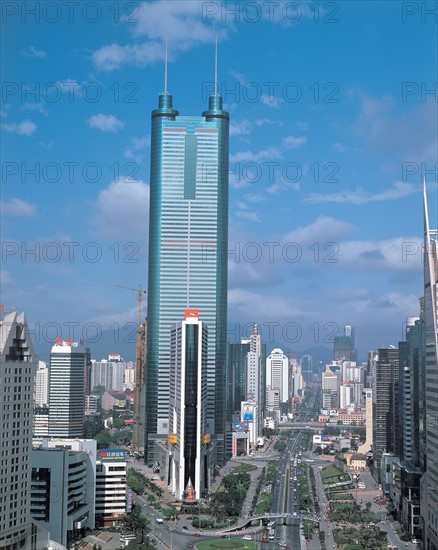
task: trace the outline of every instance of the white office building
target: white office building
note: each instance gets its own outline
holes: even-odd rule
[[[51,350],[50,365],[49,404],[49,437],[62,437],[81,438],[83,434],[85,403],[85,371],[87,363],[88,351],[84,346],[69,340],[63,341],[58,337]]]
[[[47,363],[42,361],[38,361],[38,365],[35,378],[35,388],[34,401],[36,406],[42,407],[48,405],[49,401],[49,368]]]
[[[127,501],[126,497],[127,493],[126,476],[126,458],[124,449],[106,449],[99,451],[96,466],[96,506],[95,510],[96,518],[96,526],[101,527],[110,527],[118,524],[125,513]]]
[[[280,391],[280,399],[282,403],[287,403],[289,400],[289,361],[287,357],[280,348],[275,348],[266,359],[266,386],[273,389],[277,387]]]

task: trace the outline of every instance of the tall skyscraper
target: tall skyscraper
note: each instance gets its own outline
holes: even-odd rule
[[[13,312],[4,316],[0,323],[0,439],[1,445],[0,476],[0,548],[13,549],[31,546],[25,542],[30,533],[31,519],[29,510],[30,506],[32,431],[32,423],[34,380],[37,362],[24,313]]]
[[[169,416],[170,420],[169,441],[170,467],[170,485],[177,498],[181,500],[199,500],[208,489],[209,470],[208,457],[208,445],[210,441],[210,434],[206,434],[207,374],[208,342],[207,326],[199,319],[198,310],[190,309],[185,311],[184,320],[174,326],[171,330],[170,391],[170,405]]]
[[[399,349],[393,346],[388,348],[380,348],[378,351],[378,359],[376,367],[376,379],[374,391],[373,426],[373,465],[376,478],[380,480],[380,466],[383,453],[394,453],[396,450],[394,445],[399,443],[398,402],[398,380],[399,372],[398,368],[399,356]]]
[[[247,386],[246,399],[253,400],[257,403],[257,416],[254,420],[257,424],[257,434],[261,435],[263,431],[265,407],[266,405],[266,371],[264,358],[262,354],[265,347],[261,342],[261,336],[259,332],[258,326],[255,322],[250,339],[250,350],[247,355],[246,361],[247,379]]]
[[[209,108],[200,116],[182,116],[172,107],[172,96],[168,94],[166,86],[165,92],[160,95],[158,109],[152,111],[148,287],[148,329],[145,386],[145,462],[151,466],[155,464],[154,441],[167,436],[169,425],[169,385],[170,327],[179,321],[182,311],[188,308],[200,309],[209,334],[207,379],[208,389],[207,418],[210,433],[214,434],[218,463],[222,462],[224,457],[227,294],[228,186],[229,114],[222,109],[222,97],[216,93],[209,98]]]
[[[231,423],[240,419],[241,402],[245,400],[247,396],[246,385],[246,364],[247,356],[250,350],[250,343],[249,339],[242,339],[240,343],[228,343],[227,372],[226,378],[227,422]]]
[[[88,363],[89,351],[84,346],[69,340],[63,341],[58,337],[51,350],[50,363],[49,406],[49,437],[83,438],[85,401],[85,370]]]
[[[334,336],[334,360],[356,361],[357,353],[355,349],[355,329],[350,325],[346,325],[344,328],[344,336]]]
[[[438,230],[430,230],[427,201],[426,186],[424,182],[424,311],[425,333],[425,402],[426,424],[425,428],[426,436],[426,471],[421,482],[421,513],[424,524],[424,541],[426,550],[438,549],[438,357],[437,353],[438,341]]]

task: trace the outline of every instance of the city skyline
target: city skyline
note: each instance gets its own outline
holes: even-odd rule
[[[70,13],[64,5],[56,28],[62,27],[64,44],[55,41],[54,11],[41,11],[38,23],[29,13],[6,14],[2,111],[3,152],[2,231],[3,241],[2,302],[26,310],[29,325],[49,347],[57,335],[79,341],[85,333],[91,340],[106,328],[122,339],[128,337],[136,320],[135,296],[114,288],[115,284],[147,285],[147,243],[150,137],[149,115],[164,84],[164,36],[169,42],[168,88],[180,113],[199,113],[213,90],[215,33],[219,35],[219,91],[230,114],[230,250],[228,310],[230,340],[239,342],[243,325],[257,322],[267,348],[280,345],[285,352],[323,345],[332,350],[331,338],[349,324],[355,327],[360,361],[368,351],[403,340],[406,317],[418,315],[422,284],[422,179],[426,168],[431,228],[437,221],[436,180],[436,125],[434,16],[386,1],[376,8],[369,3],[331,3],[330,9],[305,3],[259,3],[260,13],[239,7],[238,13],[224,12],[223,3],[139,3],[131,16],[122,5],[112,11],[103,4]],[[37,253],[25,256],[26,246]],[[23,85],[36,91],[25,94]]]

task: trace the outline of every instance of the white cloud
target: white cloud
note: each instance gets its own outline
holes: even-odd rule
[[[41,59],[46,57],[46,53],[45,51],[36,49],[34,46],[30,46],[29,48],[21,50],[21,55],[32,58],[39,58]]]
[[[306,122],[302,122],[298,121],[300,122],[296,122],[297,127],[303,131],[305,131],[309,130],[309,124]]]
[[[8,215],[20,217],[34,217],[37,213],[37,207],[30,203],[21,200],[17,198],[12,198],[8,201],[0,201],[0,209],[3,215]]]
[[[105,236],[119,237],[124,236],[134,240],[145,234],[148,226],[149,200],[149,185],[141,180],[135,180],[125,177],[112,182],[108,187],[99,193],[96,203],[95,214],[93,218],[93,222],[97,227],[98,233]]]
[[[54,142],[51,141],[49,142],[42,141],[38,143],[43,149],[48,150],[52,150],[53,148]]]
[[[257,212],[245,210],[239,210],[236,212],[236,216],[247,220],[250,221],[259,223],[261,220],[259,215]]]
[[[305,202],[316,204],[317,203],[324,203],[333,202],[338,203],[361,204],[372,202],[379,202],[389,200],[395,200],[412,194],[418,191],[418,189],[415,185],[405,182],[396,181],[391,188],[381,192],[372,194],[368,193],[359,187],[352,191],[348,190],[336,193],[328,194],[323,194],[313,193],[304,199]]]
[[[348,235],[357,230],[355,226],[347,222],[323,215],[318,217],[315,221],[305,226],[298,227],[285,235],[283,239],[284,242],[295,242],[302,246],[310,243],[336,241]]]
[[[255,152],[249,150],[236,153],[230,155],[230,162],[259,162],[265,160],[270,160],[275,159],[282,158],[282,152],[277,148],[273,147],[269,147]]]
[[[349,99],[359,99],[359,113],[352,129],[358,134],[364,136],[371,150],[381,155],[395,155],[403,161],[410,158],[418,160],[416,162],[435,160],[438,143],[438,132],[436,114],[436,103],[432,97],[428,97],[426,101],[417,104],[411,109],[405,109],[401,112],[397,112],[397,102],[394,97],[386,95],[381,97],[374,97],[366,95],[362,90],[354,89],[349,91]]]
[[[335,142],[333,146],[333,150],[340,153],[349,152],[359,152],[363,150],[359,148],[351,147],[347,146],[339,142]]]
[[[246,119],[244,119],[240,121],[234,121],[232,120],[230,124],[230,136],[237,135],[246,135],[250,134],[252,129],[252,125],[250,121]]]
[[[97,114],[92,116],[86,121],[90,128],[99,130],[103,132],[110,132],[115,133],[124,126],[123,122],[119,120],[116,116],[112,115]]]
[[[146,136],[142,137],[134,137],[132,138],[129,146],[125,149],[124,154],[125,157],[134,160],[137,164],[142,164],[145,155],[147,150],[150,146],[150,136]]]
[[[266,189],[267,193],[273,195],[277,195],[283,192],[291,190],[295,191],[299,191],[301,187],[299,181],[289,181],[283,178],[281,178],[275,182]]]
[[[261,98],[262,103],[267,106],[273,108],[279,108],[280,104],[283,100],[273,95],[270,95],[262,94],[260,100]]]
[[[228,305],[233,311],[234,316],[238,316],[242,318],[262,319],[266,321],[267,308],[274,314],[276,319],[291,318],[292,316],[301,315],[301,311],[296,306],[296,300],[282,296],[276,296],[270,295],[268,299],[264,293],[260,293],[251,292],[247,290],[239,288],[229,289],[228,296]],[[267,320],[272,322],[272,318]]]
[[[92,61],[99,70],[110,71],[118,68],[125,64],[140,66],[145,66],[164,59],[164,50],[163,39],[167,36],[169,46],[168,50],[170,57],[181,51],[186,51],[200,44],[211,44],[213,53],[214,34],[211,25],[203,22],[203,3],[183,0],[177,1],[163,0],[159,1],[145,2],[140,3],[135,13],[136,22],[131,24],[133,28],[133,34],[137,40],[144,37],[149,41],[125,45],[112,44],[103,46],[92,54]],[[214,23],[216,18],[212,15],[207,23]],[[220,35],[224,36],[223,30]]]
[[[364,241],[346,241],[338,243],[339,247],[337,255],[339,263],[342,268],[350,271],[383,269],[397,271],[421,271],[423,265],[422,242],[418,237],[396,237],[394,238],[378,241],[374,240]]]
[[[40,112],[41,114],[45,115],[49,114],[45,108],[43,103],[24,103],[20,108],[21,112],[27,110]]]
[[[13,133],[20,135],[30,136],[37,128],[37,125],[32,121],[28,119],[20,123],[2,124],[2,128],[8,132]]]
[[[117,69],[124,64],[140,66],[145,66],[153,63],[158,60],[164,59],[164,50],[162,44],[157,42],[149,42],[144,44],[120,46],[116,44],[104,46],[92,54],[92,60],[97,69],[105,71],[111,71]]]
[[[303,136],[304,137],[302,137],[289,136],[283,139],[284,144],[287,149],[295,149],[308,142],[307,138]]]

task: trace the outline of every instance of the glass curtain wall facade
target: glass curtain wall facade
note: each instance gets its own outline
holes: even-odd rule
[[[424,184],[424,310],[425,332],[425,433],[426,452],[425,454],[426,472],[421,481],[421,513],[423,522],[424,546],[427,550],[438,550],[438,360],[437,356],[438,338],[438,230],[430,230],[429,225],[426,189]]]
[[[216,446],[216,461],[221,464],[224,454],[226,338],[227,308],[228,177],[229,116],[222,108],[222,98],[217,95],[209,97],[209,109],[200,116],[181,116],[172,106],[172,96],[166,93],[159,95],[159,108],[152,112],[148,298],[148,331],[145,385],[145,463],[153,467],[157,459],[154,452],[154,441],[167,437],[169,425],[169,385],[170,329],[180,318],[181,312],[188,308],[195,308],[201,311],[209,332],[207,381],[208,391],[207,413],[208,429]]]

